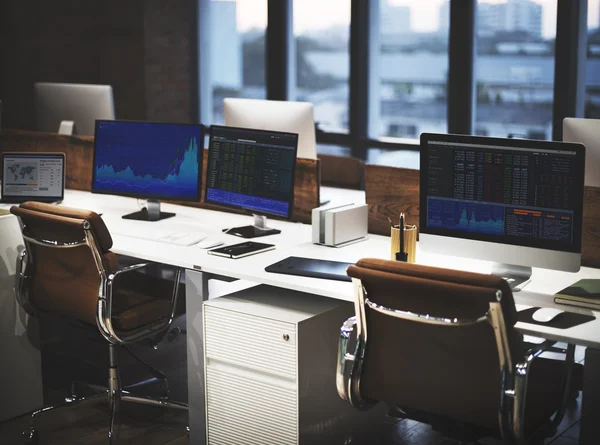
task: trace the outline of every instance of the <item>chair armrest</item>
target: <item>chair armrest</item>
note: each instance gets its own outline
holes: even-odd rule
[[[526,344],[533,347],[525,352],[523,360],[515,365],[514,374],[514,389],[505,391],[506,395],[513,398],[512,415],[512,428],[515,439],[519,442],[526,440],[524,427],[525,423],[526,398],[528,381],[530,373],[529,371],[533,361],[546,351],[551,350],[557,342],[552,340],[546,340],[539,344]],[[560,423],[564,415],[568,399],[573,367],[575,346],[573,345],[568,345],[565,362],[565,372],[564,385],[562,389],[562,394],[561,404],[552,422],[552,428],[555,429]]]
[[[525,361],[529,356],[533,356],[532,360],[540,355],[544,352],[551,350],[557,342],[553,340],[546,340],[543,342],[538,344],[534,343],[523,343],[530,348],[525,352]]]
[[[346,366],[347,362],[354,362],[355,356],[347,352],[348,346],[348,341],[354,330],[354,326],[357,324],[356,316],[353,316],[345,321],[341,327],[338,348],[336,379],[336,384],[338,393],[341,398],[349,402],[350,402],[350,383],[346,379]]]
[[[103,336],[112,343],[123,344],[134,342],[158,334],[160,335],[153,342],[154,348],[162,339],[173,320],[179,291],[179,285],[181,274],[181,269],[177,268],[171,298],[171,311],[168,318],[161,323],[140,331],[125,335],[118,334],[114,329],[112,323],[112,307],[114,291],[116,287],[117,278],[132,272],[140,270],[158,263],[140,263],[124,267],[109,275],[106,279],[105,286],[101,286],[101,290],[98,299],[97,324]]]

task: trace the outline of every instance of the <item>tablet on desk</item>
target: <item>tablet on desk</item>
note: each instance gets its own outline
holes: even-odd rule
[[[235,259],[275,249],[275,245],[248,241],[241,243],[214,249],[208,250],[209,254]]]

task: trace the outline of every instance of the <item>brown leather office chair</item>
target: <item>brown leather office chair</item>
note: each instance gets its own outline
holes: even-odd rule
[[[109,375],[107,389],[101,390],[90,385],[88,389],[96,389],[91,397],[83,397],[76,394],[66,399],[65,405],[94,403],[107,397],[110,409],[109,444],[115,441],[115,419],[120,401],[134,402],[187,410],[187,405],[161,398],[135,396],[120,385],[117,347],[144,339],[159,340],[168,330],[174,317],[181,271],[177,268],[172,285],[143,272],[152,269],[156,264],[138,264],[119,269],[116,255],[110,251],[112,240],[109,232],[99,215],[94,212],[34,202],[27,202],[10,209],[19,219],[25,246],[18,260],[16,293],[20,304],[30,315],[42,312],[64,317],[85,324],[98,331],[107,342],[109,351]],[[30,442],[38,441],[34,421],[41,413],[55,408],[49,407],[33,413],[30,430],[25,433]],[[166,386],[166,376],[149,366],[153,375],[163,379]]]
[[[364,176],[364,162],[357,158],[345,156],[337,156],[333,155],[319,154],[320,166],[321,184],[325,186],[329,186],[360,190],[363,188]]]
[[[340,396],[357,408],[365,409],[381,401],[396,409],[403,416],[427,423],[447,434],[460,431],[454,438],[473,440],[484,436],[503,437],[506,443],[540,443],[546,437],[554,435],[564,413],[573,366],[574,346],[568,347],[566,361],[537,358],[555,343],[548,341],[527,351],[521,335],[514,329],[517,317],[512,291],[504,280],[495,276],[447,270],[384,260],[364,259],[347,269],[355,285],[355,315],[342,325],[338,355],[337,388]],[[353,353],[348,352],[347,344],[356,325],[356,347]]]

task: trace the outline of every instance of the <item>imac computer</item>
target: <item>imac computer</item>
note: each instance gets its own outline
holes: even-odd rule
[[[584,182],[586,186],[600,187],[600,119],[566,118],[563,121],[563,141],[579,143],[583,144],[586,148],[585,178]]]
[[[267,228],[266,216],[273,216],[286,219],[291,218],[293,210],[295,169],[298,141],[298,134],[218,126],[211,126],[204,202],[248,211],[254,215],[254,225],[226,229],[227,233],[246,238],[251,238],[280,233],[279,229]]]
[[[507,278],[512,287],[523,287],[530,279],[532,266],[572,272],[579,271],[581,260],[583,194],[583,176],[585,164],[585,147],[580,144],[423,133],[421,137],[420,206],[420,246],[423,251],[487,260],[495,263],[492,273]]]
[[[160,199],[183,201],[200,201],[201,178],[203,125],[97,120],[94,143],[94,157],[92,177],[92,192],[144,198],[147,200],[147,207],[140,211],[122,216],[127,219],[154,221],[174,216],[175,214],[160,211]]]
[[[94,136],[95,119],[110,120],[115,119],[112,87],[108,85],[98,85],[63,83],[55,83],[39,82],[34,84],[34,96],[36,115],[36,129],[39,131],[72,135]]]
[[[233,98],[224,98],[224,118],[226,126],[277,131],[298,134],[298,149],[297,156],[303,158],[316,159],[316,142],[313,104],[306,102],[277,101]]]

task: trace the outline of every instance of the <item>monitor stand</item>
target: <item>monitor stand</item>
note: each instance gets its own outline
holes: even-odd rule
[[[503,278],[507,281],[513,292],[517,292],[519,291],[530,282],[532,273],[532,267],[512,265],[500,263],[494,263],[492,267],[492,274]]]
[[[160,211],[160,201],[148,199],[147,202],[147,206],[140,211],[121,216],[124,219],[136,220],[145,221],[157,221],[175,216],[175,213],[165,212]]]
[[[262,215],[253,214],[254,224],[252,225],[232,228],[222,230],[226,233],[234,235],[245,238],[253,238],[276,234],[281,233],[281,230],[276,229],[267,227],[267,217]]]

